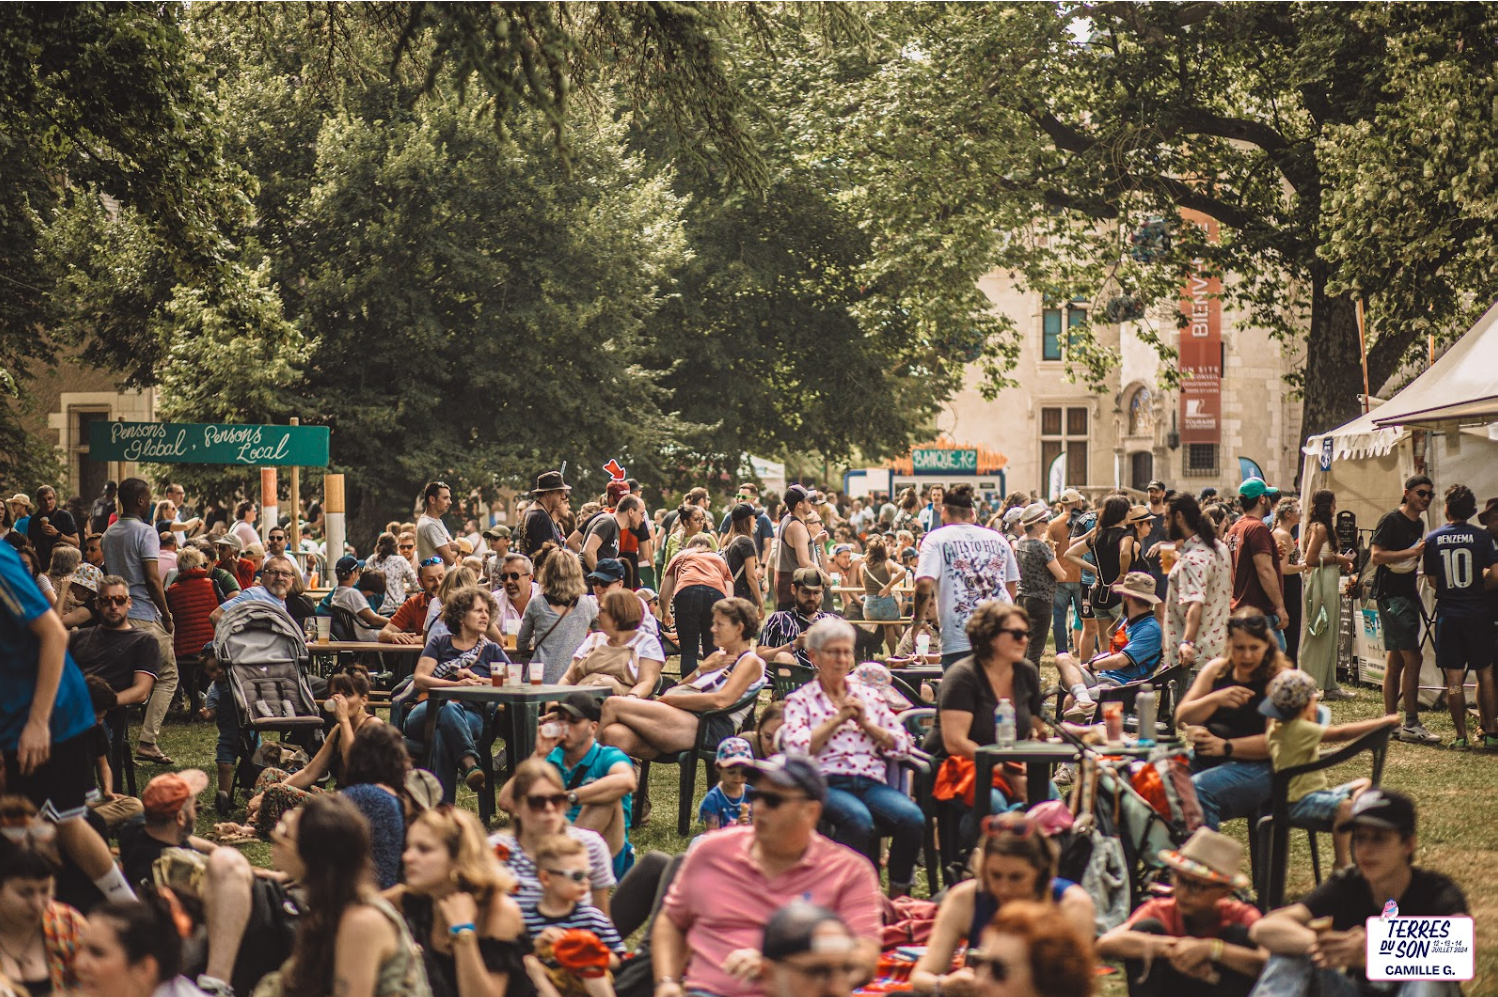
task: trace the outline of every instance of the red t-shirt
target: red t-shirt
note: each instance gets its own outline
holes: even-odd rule
[[[1174,937],[1185,937],[1188,933],[1174,897],[1150,899],[1133,912],[1127,923],[1131,926],[1142,920],[1152,918],[1159,921],[1164,927],[1167,935]],[[1192,937],[1213,938],[1218,936],[1223,928],[1233,925],[1252,926],[1261,916],[1260,912],[1253,906],[1231,898],[1223,898],[1217,902],[1217,921]]]
[[[408,598],[396,611],[389,622],[397,632],[414,633],[422,633],[431,599],[424,591]]]
[[[1231,608],[1234,612],[1246,605],[1257,609],[1267,615],[1273,612],[1277,604],[1282,602],[1283,578],[1279,553],[1272,532],[1262,520],[1244,516],[1231,526],[1224,540],[1232,554],[1233,566],[1233,584]],[[1271,555],[1280,584],[1281,597],[1272,597],[1265,592],[1254,561],[1254,554],[1265,553]]]

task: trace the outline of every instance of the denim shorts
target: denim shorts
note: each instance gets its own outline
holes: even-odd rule
[[[899,606],[896,597],[892,595],[883,596],[873,595],[865,595],[863,604],[864,616],[865,621],[875,621],[896,620],[900,618]]]
[[[1289,814],[1292,821],[1299,823],[1329,824],[1334,820],[1337,810],[1341,803],[1350,797],[1356,784],[1350,783],[1327,789],[1315,790],[1290,805]]]

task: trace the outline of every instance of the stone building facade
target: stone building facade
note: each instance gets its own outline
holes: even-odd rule
[[[56,365],[40,372],[27,386],[34,402],[22,420],[27,432],[56,446],[64,469],[65,479],[53,483],[63,498],[76,494],[90,501],[101,492],[105,480],[118,480],[138,473],[134,462],[101,462],[88,459],[89,425],[95,421],[151,421],[155,419],[155,390],[121,390],[118,376],[62,357]],[[20,483],[13,487],[33,488],[44,482]]]
[[[1299,470],[1301,407],[1283,376],[1303,362],[1261,329],[1241,325],[1242,316],[1229,312],[1220,316],[1221,375],[1216,431],[1184,433],[1181,391],[1161,385],[1162,360],[1138,333],[1147,322],[1172,346],[1180,346],[1182,333],[1172,312],[1151,314],[1138,322],[1107,324],[1088,302],[1056,303],[1020,289],[1012,275],[995,270],[979,282],[995,311],[1011,319],[1021,339],[1018,363],[1009,376],[1017,383],[989,401],[982,397],[977,367],[937,420],[937,428],[953,438],[981,444],[1007,455],[1006,480],[1009,491],[1046,491],[1047,472],[1058,452],[1066,451],[1066,482],[1093,498],[1119,487],[1141,490],[1155,477],[1178,490],[1197,492],[1208,485],[1230,495],[1242,479],[1239,457],[1253,460],[1272,483],[1290,489]],[[1071,378],[1065,361],[1066,329],[1090,318],[1094,337],[1119,355],[1099,392]],[[1190,442],[1203,436],[1215,436],[1215,442]]]

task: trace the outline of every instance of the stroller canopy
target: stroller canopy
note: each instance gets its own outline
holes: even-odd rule
[[[284,607],[262,600],[243,600],[226,609],[216,627],[214,642],[215,657],[228,665],[259,665],[295,662],[307,656],[305,636],[301,628]]]

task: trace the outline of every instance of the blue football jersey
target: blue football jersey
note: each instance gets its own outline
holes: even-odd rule
[[[1427,535],[1423,561],[1423,571],[1436,587],[1438,612],[1449,617],[1476,617],[1491,615],[1491,605],[1484,587],[1484,571],[1498,560],[1498,547],[1487,529],[1462,523],[1443,526]]]

